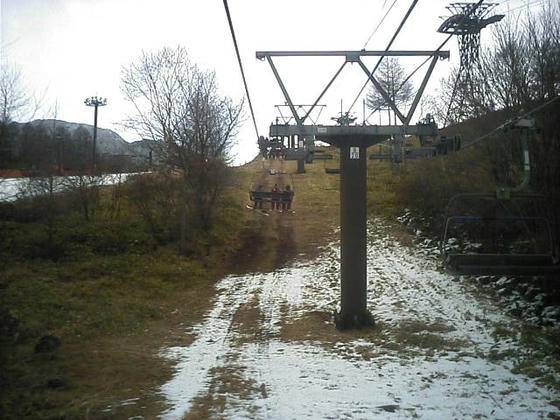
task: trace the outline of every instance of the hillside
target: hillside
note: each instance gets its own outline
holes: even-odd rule
[[[119,416],[131,407],[127,405],[106,409],[129,395],[139,393],[150,401],[146,412],[149,418],[160,412],[161,400],[153,396],[158,386],[169,377],[171,364],[157,356],[160,346],[187,343],[191,339],[180,332],[180,323],[192,325],[203,318],[215,296],[214,282],[231,273],[265,272],[289,265],[296,260],[311,260],[321,252],[321,247],[336,237],[334,232],[338,222],[338,178],[325,176],[322,163],[307,166],[307,174],[295,175],[295,162],[255,160],[249,164],[232,169],[231,182],[219,207],[215,229],[206,237],[194,238],[190,244],[192,255],[179,256],[175,244],[158,245],[140,223],[130,185],[116,185],[103,189],[95,215],[87,223],[75,213],[68,213],[68,206],[76,197],[61,198],[52,240],[48,239],[49,226],[38,219],[44,202],[0,204],[0,233],[3,239],[0,248],[0,319],[3,325],[0,352],[5,370],[0,385],[11,390],[0,399],[0,411],[18,418],[29,416],[51,416],[60,412],[69,417],[82,417],[86,411],[95,417],[108,412]],[[272,212],[267,216],[247,208],[249,186],[266,175],[270,169],[283,172],[284,182],[290,183],[295,192],[292,213]],[[57,336],[61,344],[53,356],[35,352],[35,347],[43,336]],[[142,194],[151,192],[141,185]],[[209,254],[200,250],[209,247]],[[30,383],[34,391],[27,392]]]
[[[378,322],[373,330],[338,332],[331,318],[340,296],[338,175],[325,175],[325,167],[338,167],[336,152],[334,160],[307,165],[305,174],[297,174],[294,161],[256,159],[246,165],[231,169],[230,182],[217,208],[214,228],[206,235],[190,236],[188,255],[178,254],[176,243],[158,244],[140,222],[139,213],[166,184],[150,184],[150,178],[139,177],[136,182],[104,188],[94,217],[86,223],[75,214],[62,214],[63,225],[54,227],[53,242],[48,242],[49,223],[41,227],[29,202],[0,206],[0,231],[4,235],[0,290],[2,325],[3,389],[9,389],[0,400],[0,410],[9,417],[127,417],[208,418],[237,416],[295,418],[304,415],[355,415],[398,413],[403,417],[429,415],[440,417],[540,417],[557,415],[558,332],[553,327],[555,306],[545,300],[535,282],[523,297],[515,292],[516,281],[454,277],[442,272],[434,245],[417,231],[410,233],[396,218],[402,214],[398,194],[403,170],[384,162],[368,161],[368,306]],[[291,211],[252,210],[247,194],[254,185],[268,186],[290,184],[295,193]],[[61,340],[53,351],[37,351],[38,344],[48,335]],[[351,408],[345,390],[354,389]],[[70,203],[61,199],[61,212]]]
[[[93,130],[93,125],[49,119],[39,119],[26,123],[11,122],[2,136],[2,147],[0,147],[0,169],[27,169],[47,164],[58,164],[58,160],[62,158],[65,167],[75,167],[91,161]],[[141,164],[146,165],[150,154],[149,140],[142,140],[130,143],[125,141],[121,136],[112,130],[98,127],[96,145],[96,153],[99,161],[107,161],[112,162],[116,159],[126,160],[133,165]]]

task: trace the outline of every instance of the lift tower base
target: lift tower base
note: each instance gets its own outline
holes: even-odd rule
[[[367,262],[366,231],[367,211],[366,207],[367,177],[367,147],[376,141],[371,136],[349,135],[342,135],[336,136],[329,136],[329,143],[334,145],[340,149],[340,212],[341,234],[341,291],[340,312],[335,313],[335,325],[339,329],[359,328],[373,326],[375,321],[367,309]],[[345,127],[347,133],[351,133],[353,127]]]
[[[367,147],[385,141],[393,136],[412,135],[421,136],[438,136],[437,126],[430,123],[404,126],[331,126],[317,125],[300,127],[285,125],[270,126],[272,130],[282,137],[303,132],[307,135],[314,135],[316,139],[330,144],[340,149],[340,184],[341,260],[341,291],[340,312],[335,312],[335,324],[338,329],[360,328],[374,325],[373,318],[367,308],[367,258],[366,237],[367,218],[366,199],[367,185]]]

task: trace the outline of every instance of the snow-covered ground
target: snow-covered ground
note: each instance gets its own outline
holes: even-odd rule
[[[335,330],[328,315],[335,309],[339,298],[339,248],[337,243],[327,246],[317,260],[300,262],[271,273],[227,277],[216,284],[217,296],[214,306],[201,323],[184,331],[197,337],[189,347],[162,348],[162,355],[176,361],[176,374],[161,389],[169,407],[161,416],[172,420],[188,413],[212,417],[285,419],[290,418],[521,418],[526,419],[560,415],[558,393],[548,385],[557,377],[550,367],[551,359],[526,343],[522,321],[505,314],[504,309],[479,291],[474,283],[439,272],[431,247],[406,248],[389,236],[387,227],[377,221],[369,226],[368,263],[368,306],[377,321],[376,329],[341,333]],[[541,381],[548,374],[548,382]]]
[[[29,183],[32,178],[0,178],[0,202],[5,202],[14,201],[17,199],[32,195],[36,195],[38,189]],[[121,174],[106,174],[98,177],[94,177],[90,183],[94,183],[97,185],[112,185],[124,181],[129,177],[138,173],[123,173]],[[77,177],[73,176],[55,176],[53,180],[54,191],[58,192],[63,191],[75,183]],[[41,178],[34,178],[35,183],[40,182]]]

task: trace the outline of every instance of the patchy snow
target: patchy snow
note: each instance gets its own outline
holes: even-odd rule
[[[26,178],[0,178],[0,202],[10,202],[22,198],[30,196],[38,195],[38,189],[29,183],[32,180],[39,181],[44,179],[46,184],[46,178]],[[136,175],[138,173],[123,173],[121,174],[105,174],[94,178],[91,183],[97,185],[113,185],[119,182],[124,182],[128,177]],[[55,176],[53,179],[53,191],[60,192],[70,188],[69,186],[73,184],[77,177],[73,176]],[[41,192],[44,193],[45,188],[43,187]]]
[[[203,321],[186,332],[197,337],[189,347],[162,348],[162,355],[176,361],[176,374],[160,389],[170,407],[161,417],[175,419],[205,403],[211,414],[234,418],[415,418],[540,418],[560,414],[557,406],[559,397],[554,389],[539,384],[537,379],[518,373],[523,362],[535,357],[534,367],[552,374],[547,357],[536,357],[534,351],[521,343],[521,321],[506,314],[488,297],[477,293],[476,285],[439,271],[429,242],[418,248],[405,248],[387,234],[387,227],[378,221],[369,225],[368,264],[368,305],[378,324],[376,336],[338,333],[330,321],[316,321],[316,331],[303,331],[302,338],[285,338],[282,333],[283,326],[306,318],[312,313],[333,313],[339,299],[339,245],[331,243],[316,260],[303,263],[299,262],[276,272],[227,277],[217,283],[217,301]],[[255,326],[249,327],[236,321],[236,315],[248,308],[256,312]],[[553,316],[557,310],[551,306],[546,315]]]

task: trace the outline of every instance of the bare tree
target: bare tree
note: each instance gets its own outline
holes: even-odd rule
[[[34,117],[41,105],[41,100],[26,86],[21,72],[16,66],[12,65],[3,57],[0,60],[0,170],[12,166],[17,167],[19,148],[15,138],[18,134],[17,124],[14,121],[28,120]]]
[[[536,118],[540,133],[534,135],[529,143],[531,155],[531,187],[549,196],[552,207],[556,209],[558,221],[556,237],[560,237],[560,187],[558,181],[560,177],[560,103],[552,101],[560,95],[560,4],[556,1],[550,0],[545,2],[537,12],[527,10],[516,16],[510,16],[494,26],[494,41],[492,46],[482,51],[480,67],[475,75],[475,81],[484,86],[482,93],[478,98],[469,98],[465,102],[469,107],[468,112],[470,117],[478,117],[496,109],[501,111],[501,120],[532,111],[532,117]],[[499,183],[504,181],[504,174],[511,182],[516,183],[515,177],[509,176],[521,160],[519,143],[507,139],[501,142],[495,141],[485,143],[495,180]]]
[[[181,174],[183,188],[180,207],[181,247],[185,248],[187,206],[191,206],[200,227],[206,230],[211,226],[211,221],[213,206],[228,177],[224,175],[229,159],[229,153],[234,141],[242,110],[242,103],[234,104],[232,100],[219,94],[214,73],[201,70],[190,61],[186,50],[182,46],[175,49],[165,48],[154,53],[143,53],[139,59],[123,70],[122,89],[127,98],[134,105],[135,113],[127,122],[130,127],[137,130],[141,136],[154,141],[156,153],[163,164],[162,171],[169,172],[177,168]]]
[[[72,176],[63,177],[59,181],[62,189],[68,193],[75,203],[80,208],[84,222],[89,222],[94,216],[100,201],[100,187],[104,181],[103,176],[102,176],[80,172]]]
[[[529,15],[526,24],[526,41],[528,48],[532,53],[530,64],[532,76],[532,86],[534,90],[533,97],[537,100],[550,99],[560,94],[560,3],[549,1],[543,5],[542,9],[538,15]]]
[[[84,126],[80,126],[75,130],[73,131],[71,139],[66,143],[64,152],[65,156],[65,166],[72,170],[82,172],[89,168],[91,163],[92,137],[89,131]]]
[[[3,62],[0,65],[0,124],[7,124],[12,121],[22,118],[35,111],[35,101],[32,94],[25,87],[21,73],[17,68]]]
[[[388,57],[384,59],[375,75],[380,84],[394,103],[398,106],[405,104],[411,100],[413,95],[413,86],[406,78],[405,71],[396,57]],[[389,124],[391,124],[391,110],[387,102],[375,87],[372,86],[369,91],[366,97],[366,104],[369,109],[374,110],[380,110],[386,107],[388,112]],[[396,116],[393,116],[393,120],[396,125]]]

